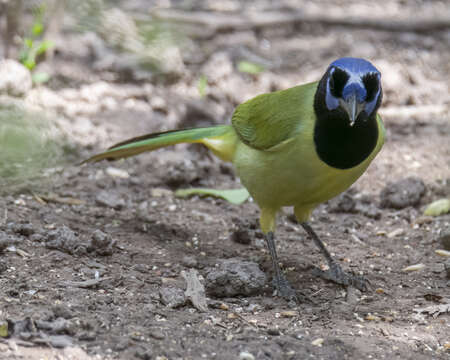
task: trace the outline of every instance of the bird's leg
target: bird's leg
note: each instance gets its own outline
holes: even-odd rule
[[[329,271],[324,271],[320,270],[319,275],[324,278],[332,281],[339,284],[347,286],[350,285],[355,287],[362,291],[367,290],[368,281],[364,277],[358,276],[344,272],[338,262],[334,259],[326,248],[324,244],[317,235],[312,228],[307,222],[302,222],[301,224],[304,229],[313,240],[316,245],[324,255],[328,263],[329,267]]]
[[[289,301],[293,300],[297,301],[296,293],[282,273],[279,265],[278,260],[274,238],[274,232],[268,232],[265,236],[266,243],[271,257],[274,271],[273,284],[276,290],[277,295],[280,296]]]

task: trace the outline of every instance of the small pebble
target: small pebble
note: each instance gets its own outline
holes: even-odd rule
[[[400,228],[396,229],[389,233],[387,235],[388,238],[393,238],[398,236],[404,234],[404,229]]]
[[[151,196],[154,197],[159,197],[170,196],[172,195],[172,191],[164,188],[152,188],[150,191]]]
[[[198,265],[198,263],[195,257],[194,256],[186,255],[184,256],[183,257],[181,263],[185,266],[191,268],[196,268]]]
[[[449,228],[442,230],[439,236],[438,240],[442,245],[443,249],[450,251],[450,228]]]
[[[119,210],[125,207],[125,202],[123,198],[117,193],[104,190],[98,193],[95,200],[98,205],[113,208],[117,210]]]
[[[267,329],[267,331],[268,335],[274,336],[278,336],[282,334],[281,333],[279,329],[275,328],[271,328]]]
[[[242,351],[239,355],[239,359],[242,360],[255,360],[255,359],[254,355],[246,351]]]
[[[129,173],[125,170],[113,167],[109,167],[106,169],[106,173],[110,176],[116,178],[121,178],[126,179],[130,177]]]
[[[431,266],[431,268],[432,272],[435,273],[439,274],[440,273],[445,271],[445,265],[442,263],[438,263]]]
[[[417,271],[421,270],[425,268],[425,265],[421,263],[419,264],[417,264],[406,267],[401,270],[405,272],[410,272]]]
[[[323,338],[319,338],[314,340],[311,342],[312,345],[321,347],[324,341],[324,339]]]
[[[258,264],[250,261],[242,260],[238,258],[230,258],[232,259],[220,260],[215,268],[210,268],[206,276],[206,282],[205,284],[208,294],[220,297],[233,297],[239,295],[252,295],[262,291],[266,282],[266,275],[260,269]]]
[[[281,317],[290,318],[290,317],[294,317],[298,316],[298,312],[296,311],[290,310],[286,310],[288,311],[284,311],[280,312]]]
[[[450,257],[450,251],[441,249],[437,249],[436,251],[435,249],[435,253],[440,256],[445,257]]]
[[[403,209],[409,206],[414,206],[419,204],[421,198],[424,194],[426,190],[425,184],[420,178],[414,177],[410,177],[401,180],[395,183],[390,183],[380,192],[381,206],[387,208]]]
[[[446,261],[444,265],[446,271],[446,275],[447,279],[450,279],[450,259],[446,260]]]
[[[185,295],[183,290],[179,288],[172,287],[166,286],[168,287],[162,287],[159,292],[161,302],[168,307],[172,308],[176,308],[182,306],[186,303],[186,300]]]
[[[380,317],[373,315],[369,313],[366,317],[365,319],[369,321],[375,321],[377,322],[381,320]]]
[[[233,241],[233,242],[245,245],[249,245],[251,242],[251,236],[250,231],[242,229],[237,229],[239,230],[234,231],[231,236],[231,241]]]
[[[157,340],[163,340],[165,337],[164,333],[162,331],[158,330],[152,330],[149,332],[149,336]]]

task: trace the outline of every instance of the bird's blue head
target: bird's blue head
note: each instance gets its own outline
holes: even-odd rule
[[[365,113],[364,120],[373,115],[380,105],[382,95],[381,82],[381,73],[369,62],[363,59],[357,58],[343,57],[331,63],[326,73],[321,81],[324,92],[326,110],[331,111],[340,108],[348,114],[350,125],[353,126],[359,115]]]

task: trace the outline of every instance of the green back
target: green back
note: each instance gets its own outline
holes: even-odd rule
[[[301,127],[301,122],[311,118],[314,114],[313,108],[314,96],[318,83],[316,82],[294,87],[280,91],[260,95],[238,106],[233,115],[232,120],[232,124],[241,140],[250,147],[261,150],[266,150],[283,142],[293,137]]]

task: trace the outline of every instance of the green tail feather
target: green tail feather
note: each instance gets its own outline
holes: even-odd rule
[[[224,125],[212,127],[192,129],[176,130],[149,134],[133,138],[116,144],[104,152],[93,156],[80,164],[105,160],[116,160],[136,155],[143,152],[155,150],[162,147],[173,145],[180,143],[190,143],[201,142],[202,139],[224,135],[230,130],[230,126]]]

